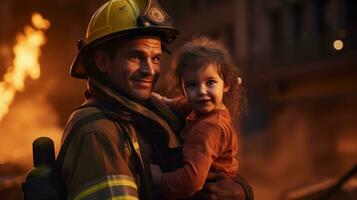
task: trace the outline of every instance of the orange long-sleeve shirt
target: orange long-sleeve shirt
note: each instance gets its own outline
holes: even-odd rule
[[[238,145],[237,136],[230,117],[229,111],[227,109],[223,110],[215,110],[203,116],[196,116],[193,111],[186,119],[186,127],[187,135],[184,143],[183,150],[184,166],[172,172],[163,173],[160,182],[160,184],[168,196],[176,198],[183,198],[191,196],[202,188],[207,177],[209,171],[216,172],[223,172],[232,177],[236,175],[238,168],[237,154],[238,150]]]

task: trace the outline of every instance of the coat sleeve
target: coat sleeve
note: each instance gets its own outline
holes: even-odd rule
[[[175,171],[162,174],[160,184],[163,189],[170,197],[181,198],[189,197],[202,188],[207,177],[210,168],[213,162],[218,156],[222,150],[224,145],[226,142],[226,136],[217,124],[207,123],[199,123],[189,133],[183,148],[184,166]]]
[[[83,133],[73,133],[79,135],[74,137],[67,151],[62,168],[62,177],[66,186],[68,197],[68,199],[109,199],[113,198],[124,199],[138,199],[138,189],[136,180],[130,170],[128,159],[125,155],[125,151],[126,147],[119,136],[113,132],[107,131],[104,127],[102,131],[95,131]]]

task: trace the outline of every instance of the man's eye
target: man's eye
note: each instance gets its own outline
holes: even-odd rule
[[[140,55],[130,55],[129,58],[129,60],[136,62],[140,62],[140,58],[141,59]]]
[[[153,58],[152,57],[152,62],[156,64],[159,64],[161,59],[161,57],[157,56]]]

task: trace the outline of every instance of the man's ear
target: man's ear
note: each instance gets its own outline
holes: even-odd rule
[[[101,50],[99,50],[95,52],[94,56],[94,60],[97,67],[99,71],[103,72],[107,72],[108,70],[109,58],[107,54],[105,54],[105,52]]]
[[[230,89],[230,84],[228,83],[224,83],[223,93],[224,91],[224,93],[229,91]]]

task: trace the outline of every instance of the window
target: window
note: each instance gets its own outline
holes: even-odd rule
[[[271,12],[270,17],[270,22],[271,26],[270,30],[272,46],[275,47],[280,46],[282,45],[283,31],[282,32],[283,28],[282,13],[280,10],[275,10]]]
[[[296,42],[300,41],[302,38],[305,26],[304,28],[303,23],[303,6],[301,3],[297,3],[292,6],[292,18],[291,22],[292,28],[293,40]]]

